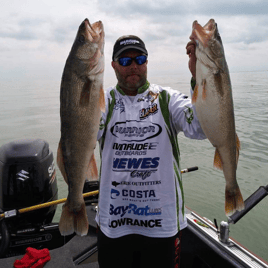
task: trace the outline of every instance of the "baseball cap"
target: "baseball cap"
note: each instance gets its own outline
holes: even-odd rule
[[[129,49],[133,49],[138,50],[148,55],[148,53],[144,43],[139,37],[132,35],[126,35],[117,39],[117,40],[115,43],[113,50],[113,55],[112,57],[113,61],[124,51]]]

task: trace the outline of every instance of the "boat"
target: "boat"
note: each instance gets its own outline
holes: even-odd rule
[[[87,236],[81,237],[73,234],[68,236],[61,236],[57,223],[52,222],[56,208],[55,204],[46,207],[38,208],[38,204],[50,204],[57,200],[58,193],[56,176],[53,155],[46,141],[39,139],[23,139],[3,145],[0,149],[0,206],[1,210],[0,233],[0,267],[12,267],[15,261],[22,258],[27,248],[32,247],[38,249],[49,248],[51,260],[46,263],[45,268],[65,267],[98,268],[97,229],[95,219],[98,197],[96,191],[99,187],[98,181],[86,181],[84,188],[84,193],[95,192],[95,194],[85,198],[87,212],[89,223],[89,230]],[[229,236],[230,225],[237,223],[242,217],[268,194],[268,186],[260,188],[245,201],[245,209],[230,216],[228,222],[222,221],[219,227],[216,221],[214,223],[186,207],[186,214],[188,225],[184,232],[181,247],[181,268],[241,267],[268,267],[268,263],[253,253]],[[20,209],[29,206],[34,206],[35,210]],[[35,193],[26,193],[31,190]]]

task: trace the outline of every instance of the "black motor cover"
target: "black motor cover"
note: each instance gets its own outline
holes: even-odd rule
[[[0,208],[4,211],[23,208],[55,200],[58,198],[58,193],[55,168],[52,151],[50,150],[47,142],[40,139],[22,139],[3,145],[0,149]],[[43,224],[51,222],[56,210],[56,206],[50,206],[52,207],[45,208],[35,211],[22,214],[18,217],[12,218],[9,220],[18,226],[30,224]]]

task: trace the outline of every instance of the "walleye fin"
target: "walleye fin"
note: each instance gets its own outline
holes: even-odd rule
[[[225,194],[225,213],[227,216],[231,216],[236,210],[240,211],[244,209],[245,206],[244,203],[242,195],[238,186],[237,187],[234,192],[232,192],[226,189]]]
[[[215,152],[214,161],[214,167],[218,169],[223,170],[223,166],[221,157],[218,149],[216,148]]]
[[[88,106],[90,99],[90,91],[92,86],[92,82],[87,78],[86,82],[83,87],[81,92],[80,99],[80,105],[83,106]]]
[[[74,221],[74,229],[76,233],[77,234],[81,236],[86,236],[88,232],[88,225],[89,225],[87,216],[85,203],[83,203],[80,210],[76,214],[75,212]]]
[[[103,88],[101,88],[100,93],[99,102],[101,111],[104,113],[105,111],[105,97]]]
[[[207,96],[207,93],[206,90],[207,92],[206,87],[206,81],[207,80],[203,79],[202,84],[202,99],[205,100]]]
[[[198,94],[198,85],[196,84],[193,95],[192,96],[192,104],[196,103],[197,98]]]
[[[67,200],[65,204],[64,204],[62,208],[62,212],[59,224],[59,230],[62,236],[66,236],[71,234],[74,232],[78,235],[83,236],[87,235],[88,231],[88,221],[86,211],[85,203],[82,204],[80,210],[71,212],[69,201]]]
[[[62,150],[62,148],[61,139],[58,146],[57,155],[57,164],[60,170],[63,177],[67,184],[68,184],[67,177],[64,164]]]
[[[98,172],[96,160],[94,154],[93,154],[90,160],[86,175],[86,180],[90,181],[94,180],[98,180]]]
[[[237,134],[236,135],[236,165],[238,165],[239,153],[241,148],[241,144]]]

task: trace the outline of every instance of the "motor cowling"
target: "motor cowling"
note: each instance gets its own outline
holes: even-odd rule
[[[49,145],[45,140],[39,139],[22,139],[3,145],[0,149],[0,208],[2,211],[6,211],[23,208],[55,200],[58,198],[58,192],[55,168],[53,154],[49,147]],[[20,228],[24,226],[35,224],[43,224],[50,223],[54,216],[56,209],[56,205],[34,211],[22,214],[18,217],[12,218],[7,222],[11,225]]]

